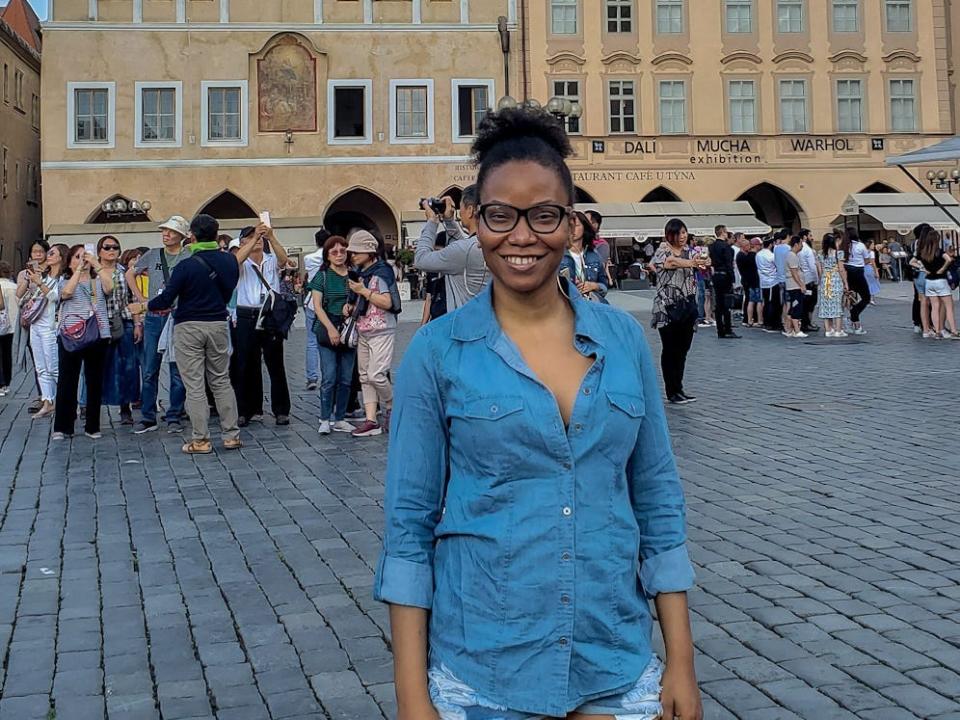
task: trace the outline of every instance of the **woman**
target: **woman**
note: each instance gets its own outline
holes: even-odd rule
[[[660,334],[662,347],[661,365],[667,399],[670,403],[678,405],[694,402],[696,398],[685,393],[683,387],[686,360],[696,328],[698,311],[696,271],[709,268],[709,259],[704,257],[691,258],[687,228],[680,219],[671,219],[664,229],[664,238],[652,261],[658,275],[657,289],[654,301],[652,325]]]
[[[348,295],[347,240],[341,236],[330,236],[325,242],[323,248],[323,265],[307,286],[311,293],[312,308],[316,317],[312,330],[316,334],[321,368],[320,400],[321,406],[319,434],[327,435],[333,432],[352,433],[356,428],[345,420],[351,389],[354,366],[356,359],[356,350],[341,342],[341,332],[344,321],[344,308]]]
[[[473,150],[479,164],[479,240],[493,280],[471,303],[418,331],[401,365],[386,484],[386,532],[373,593],[389,604],[400,720],[447,720],[481,717],[521,720],[579,715],[650,720],[658,716],[702,719],[685,592],[693,581],[685,548],[684,505],[651,355],[638,324],[623,312],[582,299],[574,284],[557,275],[573,229],[574,185],[564,158],[573,152],[561,126],[544,111],[514,109],[488,115],[481,123]],[[648,598],[655,598],[667,651],[666,670],[653,653]]]
[[[572,215],[572,231],[568,248],[561,262],[559,272],[561,276],[573,281],[581,295],[589,299],[604,302],[608,288],[606,275],[601,258],[594,248],[597,234],[585,214],[577,212]]]
[[[843,300],[847,287],[847,278],[842,253],[837,250],[836,237],[832,233],[828,233],[823,236],[821,264],[822,268],[821,283],[819,288],[818,311],[820,319],[824,321],[826,337],[848,337],[843,328],[843,319],[844,315]]]
[[[881,287],[879,278],[880,271],[874,244],[872,240],[868,239],[863,242],[868,251],[871,262],[866,264],[864,270],[867,283],[871,293],[871,304],[876,305],[875,298],[880,295]]]
[[[847,275],[849,289],[856,293],[859,297],[859,301],[850,308],[850,317],[853,327],[852,334],[857,335],[864,335],[868,332],[861,325],[860,318],[863,311],[870,303],[871,295],[866,275],[866,267],[874,264],[869,251],[864,243],[860,241],[856,229],[848,227],[840,249],[843,254],[845,271]]]
[[[113,290],[105,295],[110,332],[104,364],[102,404],[108,406],[120,406],[121,425],[133,425],[132,405],[140,399],[140,365],[137,345],[142,339],[142,318],[135,319],[127,307],[134,301],[134,297],[127,284],[125,275],[127,268],[121,261],[121,245],[114,236],[105,236],[98,241],[97,255],[104,273],[109,273]]]
[[[142,380],[142,369],[144,365],[143,324],[145,315],[131,315],[134,323],[134,333],[136,360],[138,371],[138,389]],[[144,248],[135,248],[123,252],[120,259],[120,265],[124,268],[128,269],[135,266],[144,253]],[[146,285],[147,275],[137,276],[137,284],[142,293],[146,293]],[[138,390],[138,399],[131,404],[132,409],[138,409],[140,405]],[[132,298],[136,299],[134,295],[128,284],[128,290]],[[123,280],[126,282],[126,275]]]
[[[368,231],[357,230],[350,237],[348,248],[351,263],[359,269],[359,279],[348,281],[351,302],[344,308],[344,315],[356,314],[356,325],[358,332],[357,359],[366,420],[352,432],[353,436],[359,438],[379,435],[389,427],[393,393],[389,372],[391,368],[400,302],[393,269],[382,260],[378,242]],[[383,415],[383,425],[378,420],[378,406]]]
[[[87,392],[87,411],[85,415],[85,435],[93,440],[101,438],[100,427],[103,369],[110,333],[106,296],[113,291],[112,273],[101,266],[99,260],[91,253],[86,253],[83,245],[75,245],[69,250],[67,267],[60,281],[58,338],[60,381],[57,388],[53,440],[61,440],[73,436],[77,415],[77,392],[82,366]],[[69,340],[78,325],[90,323],[92,318],[94,326],[92,341],[77,349],[71,349]]]
[[[955,318],[952,292],[947,277],[947,271],[956,259],[951,249],[943,250],[941,234],[935,230],[929,230],[918,244],[918,257],[926,274],[925,294],[930,306],[930,314],[933,337],[939,340],[946,336],[952,339],[960,339]],[[944,333],[945,327],[949,335]]]
[[[698,320],[698,327],[710,327],[715,325],[713,306],[713,291],[711,279],[711,272],[707,266],[696,270],[694,274],[697,288]],[[690,260],[709,259],[709,249],[703,239],[695,239],[690,236],[688,244],[690,248]]]
[[[13,343],[15,334],[19,321],[19,306],[17,294],[17,284],[11,279],[12,271],[10,264],[4,261],[0,261],[0,397],[7,396],[12,379],[13,365]]]
[[[22,325],[29,317],[30,346],[41,396],[41,405],[34,415],[35,419],[54,414],[54,402],[57,394],[59,370],[59,359],[57,350],[56,321],[59,284],[68,255],[68,248],[62,244],[57,244],[49,248],[43,264],[38,264],[34,259],[21,276],[25,277],[22,295],[20,282],[16,293],[22,297],[20,308]],[[34,247],[47,245],[38,241]],[[31,250],[31,258],[36,257]]]

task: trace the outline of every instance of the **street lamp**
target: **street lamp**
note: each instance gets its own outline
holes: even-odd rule
[[[946,190],[950,192],[953,185],[960,185],[960,169],[955,169],[948,174],[945,170],[935,171],[931,170],[926,173],[926,177],[931,186],[941,190]]]
[[[582,117],[583,111],[582,107],[578,102],[555,96],[547,102],[545,109],[568,129],[568,121],[572,119],[576,120]],[[510,109],[520,107],[535,110],[545,107],[533,97],[522,102],[518,102],[515,98],[508,95],[501,98],[497,105],[498,110]]]
[[[108,216],[139,215],[148,213],[152,208],[152,203],[148,200],[127,200],[121,197],[114,200],[105,201],[101,206],[101,210]]]

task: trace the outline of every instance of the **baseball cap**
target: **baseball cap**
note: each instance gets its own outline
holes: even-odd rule
[[[228,246],[228,250],[239,249],[241,245],[241,242],[239,238],[234,238],[236,239],[231,240]]]
[[[181,216],[173,216],[168,220],[159,226],[159,229],[169,229],[179,234],[183,237],[187,237],[190,232],[190,226],[187,220]]]
[[[377,254],[379,250],[379,245],[375,237],[365,230],[358,230],[350,236],[347,252]]]

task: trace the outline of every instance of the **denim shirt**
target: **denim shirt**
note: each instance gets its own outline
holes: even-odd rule
[[[468,304],[418,330],[398,373],[386,480],[384,548],[377,569],[373,596],[382,602],[431,609],[429,636],[431,663],[442,664],[482,695],[513,710],[560,717],[591,700],[631,689],[652,657],[650,599],[659,593],[685,591],[693,585],[693,571],[685,546],[685,506],[651,354],[638,322],[622,311],[580,298],[571,283],[565,283],[575,309],[575,348],[595,361],[581,385],[567,430],[553,395],[535,376],[495,318],[490,286]]]
[[[583,254],[584,276],[585,281],[598,283],[601,287],[598,292],[603,298],[608,290],[608,279],[599,255],[596,251],[587,249]],[[568,251],[564,256],[559,267],[559,271],[567,270],[570,279],[575,281],[577,276],[577,265],[575,260]]]

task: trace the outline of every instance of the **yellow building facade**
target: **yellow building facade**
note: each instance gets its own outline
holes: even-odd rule
[[[515,42],[517,0],[55,0],[43,32],[50,63],[44,66],[43,159],[46,233],[64,241],[86,241],[108,231],[119,236],[125,245],[157,243],[156,223],[169,216],[211,212],[228,228],[238,228],[266,209],[286,246],[312,246],[314,230],[323,223],[336,232],[364,226],[392,245],[402,240],[402,213],[417,210],[420,198],[467,186],[475,176],[467,157],[477,122],[509,90],[516,92],[521,72]]]
[[[608,203],[652,201],[725,202],[747,199],[760,219],[774,227],[809,227],[818,233],[827,230],[848,194],[863,192],[919,191],[898,169],[883,166],[885,157],[939,142],[957,130],[957,112],[954,71],[960,14],[949,0],[530,0],[521,7],[522,43],[530,50],[522,84],[529,96],[542,100],[558,95],[579,102],[585,114],[570,126],[577,154],[572,163],[582,201]]]

